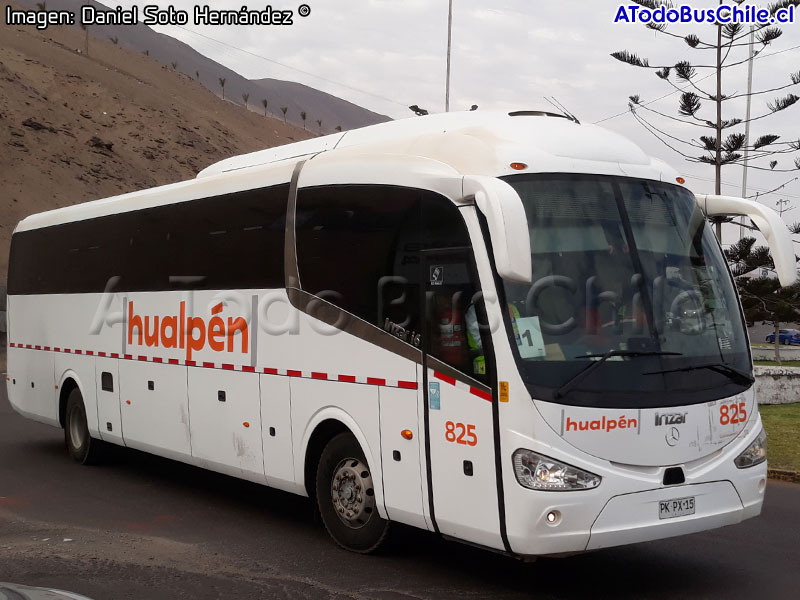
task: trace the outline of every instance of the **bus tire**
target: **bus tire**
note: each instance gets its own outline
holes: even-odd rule
[[[65,439],[65,444],[69,453],[73,460],[80,464],[86,465],[97,464],[101,461],[103,453],[103,441],[91,438],[88,428],[85,406],[79,389],[75,388],[70,393],[67,400],[64,423]]]
[[[349,551],[366,554],[376,551],[384,540],[389,528],[389,521],[382,518],[378,513],[374,490],[375,483],[363,452],[355,437],[349,433],[340,433],[330,440],[321,454],[316,477],[316,495],[321,518],[328,532],[338,545]]]

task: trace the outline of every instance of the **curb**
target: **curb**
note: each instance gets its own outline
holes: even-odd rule
[[[794,483],[800,483],[800,472],[796,471],[776,469],[768,469],[768,478],[770,479],[789,482]]]

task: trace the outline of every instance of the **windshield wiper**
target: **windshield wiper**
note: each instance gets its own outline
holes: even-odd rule
[[[665,373],[682,372],[705,369],[711,370],[721,374],[727,376],[732,380],[738,383],[745,384],[751,384],[755,381],[754,377],[747,373],[723,363],[709,363],[705,364],[696,365],[673,369],[650,372],[643,374],[646,375],[661,374]]]
[[[568,381],[560,387],[553,393],[556,399],[561,398],[569,392],[582,380],[609,359],[616,356],[625,357],[652,356],[681,355],[683,353],[676,352],[654,351],[613,350],[603,354],[591,354],[576,356],[576,359],[600,358],[580,371]]]

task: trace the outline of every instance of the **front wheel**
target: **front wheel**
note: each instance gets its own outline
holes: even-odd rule
[[[102,441],[91,438],[88,428],[85,408],[79,388],[75,388],[70,393],[67,400],[65,419],[65,444],[73,460],[83,465],[96,464],[101,461],[103,453]]]
[[[321,516],[327,530],[336,543],[347,550],[363,554],[375,552],[384,540],[389,528],[389,521],[385,520],[378,514],[371,471],[357,440],[350,433],[343,433],[334,437],[323,450],[318,467],[316,478],[316,495]]]

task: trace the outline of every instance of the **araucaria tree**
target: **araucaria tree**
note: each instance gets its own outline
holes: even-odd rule
[[[264,110],[264,114],[266,118],[267,115],[268,99],[262,99],[262,103]]]
[[[725,250],[725,255],[731,266],[732,273],[735,277],[746,319],[749,322],[765,320],[771,322],[774,329],[775,361],[780,363],[780,338],[779,331],[782,324],[800,321],[800,283],[783,289],[776,277],[767,275],[754,276],[754,274],[763,270],[774,271],[774,265],[767,246],[755,246],[755,238],[745,237]]]
[[[750,59],[747,49],[750,45],[751,28],[740,23],[714,23],[709,25],[712,29],[708,38],[692,33],[684,35],[671,31],[671,26],[651,20],[646,26],[655,33],[682,41],[692,60],[681,60],[671,65],[652,65],[648,59],[627,50],[615,51],[611,56],[630,65],[654,71],[655,75],[679,92],[677,116],[654,109],[638,95],[631,95],[629,105],[631,113],[644,128],[667,146],[690,162],[713,165],[715,169],[715,194],[721,194],[721,173],[723,167],[748,161],[748,168],[768,171],[785,172],[800,170],[800,158],[793,157],[794,164],[780,165],[777,157],[800,151],[800,140],[779,141],[782,137],[775,133],[760,132],[754,137],[748,136],[750,124],[792,107],[800,98],[787,90],[800,84],[800,71],[788,74],[786,80],[770,88],[749,93],[723,87],[724,74],[727,68],[747,63]],[[755,57],[782,35],[782,30],[773,25],[755,24],[753,29]],[[771,95],[754,116],[732,115],[725,109],[736,99],[762,96]],[[697,129],[698,135],[687,139],[668,133],[664,127],[656,124],[656,120],[671,120]],[[672,3],[664,0],[630,0],[652,13],[674,9]],[[800,0],[779,0],[768,7],[771,16],[792,5],[800,6]],[[717,221],[717,236],[721,237],[721,223]],[[748,0],[732,0],[739,6]],[[736,88],[741,89],[743,82],[736,80]],[[708,103],[712,111],[703,110]]]
[[[225,94],[224,90],[226,82],[226,78],[219,78],[219,80],[218,80],[221,87],[222,93],[222,99],[225,99]]]

